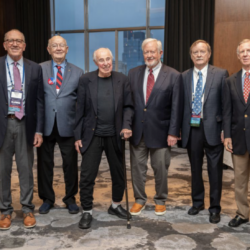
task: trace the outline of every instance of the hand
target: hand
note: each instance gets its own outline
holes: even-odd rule
[[[43,138],[41,134],[35,133],[33,145],[35,146],[33,147],[40,147],[43,141]]]
[[[82,144],[81,140],[79,140],[75,142],[75,148],[76,150],[80,155],[81,151],[80,153],[80,148],[82,148]]]
[[[123,134],[124,136],[124,138],[125,140],[131,137],[132,135],[132,130],[126,129],[122,129],[122,132],[121,130],[120,135]]]
[[[232,139],[230,138],[225,138],[224,141],[224,147],[227,148],[225,149],[231,153],[233,153]]]
[[[222,129],[221,134],[221,142],[224,143],[224,131]]]
[[[177,136],[169,135],[168,134],[167,143],[168,141],[168,146],[174,146],[177,142],[178,137]]]

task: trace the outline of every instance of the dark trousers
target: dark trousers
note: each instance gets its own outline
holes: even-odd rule
[[[115,202],[120,202],[123,197],[125,185],[124,178],[124,172],[122,162],[122,152],[119,150],[115,136],[111,137],[102,137],[94,136],[87,150],[83,153],[82,158],[81,168],[80,183],[80,196],[81,204],[84,210],[91,210],[93,206],[93,193],[95,182],[98,172],[99,167],[101,160],[103,150],[104,150],[109,164],[112,182],[112,200]]]
[[[74,145],[75,140],[74,137],[61,137],[58,132],[56,120],[55,118],[55,123],[52,132],[50,136],[44,136],[42,146],[37,149],[38,165],[37,164],[38,174],[38,192],[40,199],[49,204],[53,205],[55,201],[55,194],[53,188],[53,179],[54,157],[54,152],[55,144],[58,143],[62,157],[63,163],[63,168],[66,193],[65,197],[63,198],[63,202],[67,205],[75,203],[75,196],[78,191],[78,177],[77,156],[77,152]]]
[[[192,180],[192,198],[193,206],[198,207],[204,205],[204,185],[202,175],[202,167],[203,163],[204,151],[205,151],[207,159],[207,167],[209,179],[210,187],[210,203],[209,212],[214,213],[219,213],[221,210],[220,202],[221,198],[222,185],[223,157],[223,144],[212,146],[208,144],[205,136],[204,131],[203,123],[201,121],[201,125],[199,128],[191,127],[189,140],[187,146],[188,154],[191,166]]]

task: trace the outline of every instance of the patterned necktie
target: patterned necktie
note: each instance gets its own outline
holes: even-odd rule
[[[17,62],[14,62],[13,68],[14,84],[14,88],[17,90],[21,90],[21,78],[19,70],[17,66]],[[24,115],[23,110],[23,101],[21,101],[21,108],[19,112],[15,112],[15,116],[19,119],[21,120],[22,119]]]
[[[60,90],[61,85],[63,80],[61,68],[63,67],[56,65],[57,69],[58,69],[56,83],[56,89],[59,90]]]
[[[155,82],[154,80],[154,76],[152,72],[154,71],[151,69],[149,69],[149,73],[150,72],[148,76],[147,82],[147,86],[146,99],[146,104],[148,101],[149,97],[151,93]]]
[[[202,95],[203,91],[202,90],[203,83],[202,74],[200,70],[198,73],[199,77],[196,87],[194,100],[193,111],[196,115],[199,115],[201,113],[202,107]]]
[[[245,73],[244,88],[244,92],[243,92],[245,103],[247,103],[250,90],[250,82],[249,77],[250,73],[248,72]]]

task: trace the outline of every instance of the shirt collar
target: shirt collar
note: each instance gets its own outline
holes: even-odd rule
[[[249,71],[246,71],[243,67],[242,70],[242,78],[245,77],[245,73],[248,72],[250,73]]]
[[[198,76],[198,72],[201,71],[202,73],[202,75],[203,77],[207,75],[208,65],[208,64],[201,70],[200,70],[195,67],[194,66],[194,71],[197,76]]]
[[[60,64],[58,64],[54,62],[54,60],[52,60],[53,62],[53,66],[56,67],[57,65],[63,67],[61,68],[65,69],[67,63],[66,59]]]
[[[162,64],[161,61],[152,69],[153,71],[153,72],[157,70],[161,67]],[[149,72],[149,70],[150,70],[148,66],[147,67],[147,71],[145,72]]]
[[[14,61],[7,53],[7,61],[9,65],[11,65],[15,62]],[[17,61],[18,65],[21,65],[19,66],[23,67],[23,57],[21,57],[21,59]]]

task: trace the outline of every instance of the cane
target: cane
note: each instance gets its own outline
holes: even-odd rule
[[[126,165],[125,156],[125,142],[124,135],[122,132],[121,136],[122,142],[122,146],[123,162],[124,173],[125,185],[125,191],[126,201],[127,217],[127,229],[131,229],[131,227],[129,215],[129,207],[128,198],[127,181]]]

